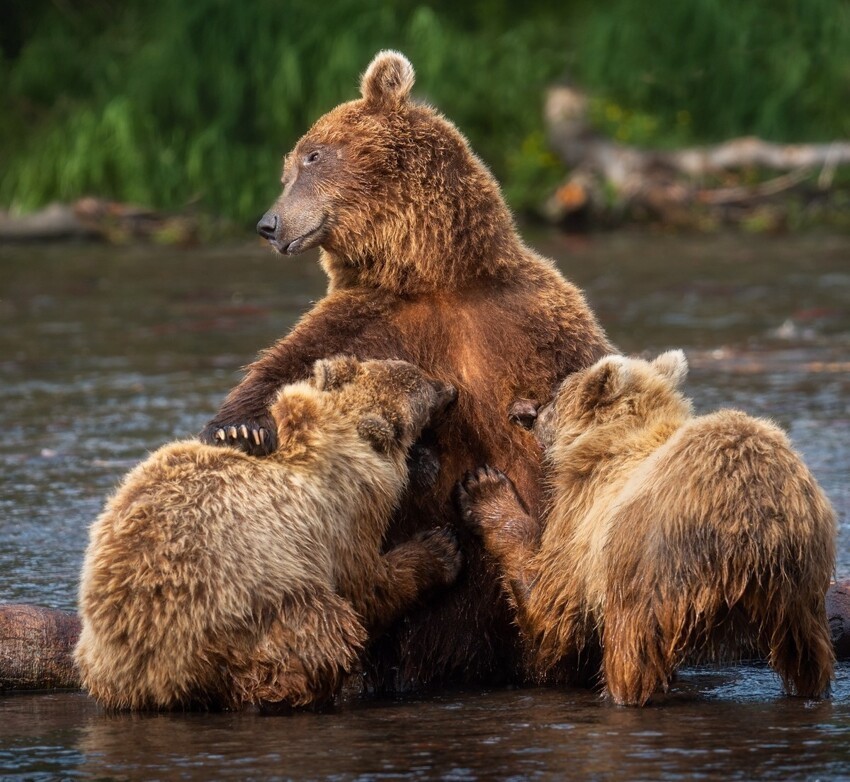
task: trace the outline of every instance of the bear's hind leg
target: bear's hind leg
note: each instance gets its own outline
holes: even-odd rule
[[[659,688],[666,692],[676,667],[675,653],[654,613],[653,606],[637,600],[610,600],[606,605],[605,620],[602,632],[603,675],[605,685],[613,701],[620,705],[643,706]],[[664,617],[671,620],[676,621],[673,617]]]
[[[810,698],[818,698],[828,696],[833,675],[834,651],[824,608],[820,601],[814,600],[812,606],[797,606],[775,617],[763,630],[763,634],[769,634],[767,649],[769,663],[781,678],[785,689],[789,694]]]
[[[338,692],[345,676],[355,668],[366,641],[366,633],[351,605],[333,592],[324,591],[320,594],[287,597],[260,642],[253,650],[232,654],[227,664],[230,674],[229,691],[226,696],[231,706],[238,707],[247,704],[271,704],[286,708],[316,708],[330,702]]]

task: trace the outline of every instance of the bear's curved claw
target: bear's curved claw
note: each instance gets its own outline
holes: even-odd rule
[[[233,447],[253,456],[264,456],[274,451],[276,446],[276,439],[270,428],[258,422],[224,425],[210,425],[203,430],[200,435],[200,440],[211,445]]]
[[[454,493],[455,501],[463,521],[472,528],[479,526],[479,520],[476,511],[480,503],[492,498],[505,491],[515,494],[513,483],[507,475],[497,468],[488,465],[468,471],[460,481],[456,484]]]

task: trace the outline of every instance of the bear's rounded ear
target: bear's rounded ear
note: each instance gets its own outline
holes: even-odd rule
[[[312,383],[318,390],[323,391],[336,389],[354,380],[360,367],[359,361],[354,356],[336,356],[331,358],[318,360],[314,365]]]
[[[632,371],[629,361],[626,357],[618,355],[611,355],[602,359],[589,370],[589,376],[584,386],[585,399],[588,406],[594,406],[611,402],[620,396],[627,388],[632,376]]]
[[[392,425],[385,419],[376,415],[367,415],[358,421],[357,426],[357,433],[366,440],[380,453],[388,453],[396,439],[396,434]]]
[[[687,376],[688,370],[688,364],[683,350],[672,350],[661,354],[652,363],[653,368],[665,377],[676,387],[680,386]]]
[[[538,415],[539,403],[528,399],[520,399],[515,401],[509,410],[509,421],[518,425],[527,430],[531,430]]]
[[[361,80],[361,92],[365,101],[372,106],[389,110],[400,107],[408,99],[414,83],[415,75],[413,67],[408,59],[398,51],[384,50],[377,54],[368,67]]]

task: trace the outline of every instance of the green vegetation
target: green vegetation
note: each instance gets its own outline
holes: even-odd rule
[[[607,99],[608,121],[602,123],[625,140],[662,145],[692,141],[714,141],[738,135],[755,135],[774,141],[818,141],[850,137],[850,4],[843,0],[654,0],[650,3],[616,0],[598,6],[583,19],[581,35],[574,37],[576,76],[593,94]]]
[[[417,70],[417,95],[436,104],[461,127],[504,183],[511,202],[520,209],[538,200],[563,171],[546,147],[540,111],[546,84],[569,73],[594,95],[593,115],[600,128],[626,142],[664,146],[753,132],[773,139],[810,140],[850,135],[850,6],[842,0],[751,0],[747,4],[718,0],[657,0],[650,4],[614,0],[607,4],[578,2],[563,10],[548,2],[418,2],[414,0],[260,0],[238,3],[221,0],[170,0],[165,4],[130,0],[110,5],[98,0],[6,0],[0,36],[0,205],[26,209],[90,194],[171,209],[197,200],[209,211],[249,222],[275,197],[281,155],[321,112],[356,95],[357,77],[377,49],[391,47],[409,54]]]

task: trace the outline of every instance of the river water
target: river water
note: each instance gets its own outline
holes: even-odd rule
[[[433,779],[850,779],[850,663],[838,666],[833,699],[821,703],[785,698],[770,670],[755,665],[686,670],[668,697],[643,711],[613,707],[589,691],[542,689],[459,692],[348,704],[331,714],[268,717],[257,714],[106,715],[82,693],[0,695],[0,778],[5,779]],[[165,441],[194,434],[206,422],[256,351],[281,336],[324,290],[325,280],[312,255],[285,260],[253,244],[211,249],[117,248],[82,245],[0,247],[0,385],[3,400],[0,424],[0,602],[29,602],[73,610],[86,530],[110,490],[131,466]],[[692,367],[687,387],[700,412],[727,405],[772,418],[785,427],[837,508],[841,525],[837,573],[850,573],[850,237],[759,238],[732,236],[685,238],[630,233],[579,239],[545,233],[531,241],[584,290],[612,338],[625,352],[652,355],[670,347],[684,347]]]

